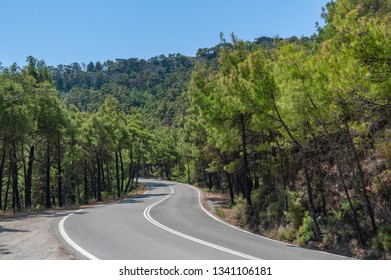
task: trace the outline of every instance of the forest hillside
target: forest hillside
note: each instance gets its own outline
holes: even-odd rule
[[[96,202],[126,195],[136,187],[139,177],[156,177],[186,182],[226,194],[236,223],[255,232],[285,241],[361,258],[390,258],[391,237],[391,4],[386,0],[339,0],[330,2],[323,11],[324,24],[313,37],[270,38],[260,37],[251,42],[241,40],[233,34],[228,41],[222,33],[219,45],[209,48],[200,48],[194,58],[177,54],[156,56],[147,60],[134,58],[84,64],[47,66],[43,60],[28,56],[26,67],[15,65],[0,70],[0,207],[5,213]]]

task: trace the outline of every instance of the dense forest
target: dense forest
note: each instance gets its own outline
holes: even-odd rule
[[[27,57],[27,66],[0,68],[0,210],[13,212],[97,202],[126,195],[136,187],[139,177],[156,177],[186,182],[228,194],[232,211],[238,224],[256,232],[301,245],[314,244],[332,252],[341,252],[353,256],[372,258],[389,258],[391,246],[391,4],[388,0],[340,0],[330,2],[323,10],[324,24],[313,37],[270,38],[261,36],[252,42],[240,40],[233,34],[228,42],[222,34],[219,45],[211,48],[200,48],[194,58],[179,54],[158,56],[145,60],[135,58],[48,67],[43,60]]]

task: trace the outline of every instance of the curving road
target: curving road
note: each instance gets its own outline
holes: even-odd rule
[[[196,259],[202,260],[211,259],[269,259],[273,260],[310,259],[347,259],[347,258],[318,251],[310,250],[275,241],[245,232],[220,221],[205,211],[200,204],[199,192],[196,188],[183,184],[165,181],[151,180],[142,180],[149,188],[147,193],[116,203],[82,210],[62,218],[57,223],[55,229],[56,235],[65,248],[74,254],[77,259],[142,260],[167,259],[171,260]]]

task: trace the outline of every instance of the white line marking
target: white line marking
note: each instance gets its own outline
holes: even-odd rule
[[[185,184],[179,183],[185,186],[188,186],[192,188],[198,193],[199,205],[204,212],[209,216],[215,220],[225,225],[234,229],[253,236],[271,241],[282,244],[293,246],[290,244],[286,243],[276,240],[272,239],[259,235],[253,233],[240,228],[226,222],[220,219],[215,216],[204,207],[202,201],[202,195],[201,191],[197,188],[193,186]]]
[[[90,253],[74,242],[68,235],[65,230],[64,225],[65,222],[67,218],[71,216],[75,213],[81,212],[85,210],[83,209],[81,209],[64,217],[60,220],[59,225],[59,231],[64,240],[72,247],[78,252],[86,257],[91,260],[100,260],[100,259]],[[142,194],[147,194],[149,190],[148,189]]]
[[[86,257],[91,260],[99,260],[99,258],[95,257],[95,256],[85,250],[73,241],[68,235],[65,230],[64,225],[65,222],[67,218],[71,216],[75,213],[80,212],[85,210],[83,209],[81,209],[62,218],[59,223],[59,231],[64,240],[78,252]]]
[[[218,218],[206,209],[204,207],[202,201],[202,195],[200,190],[194,186],[187,184],[176,182],[175,183],[177,184],[192,188],[193,189],[197,192],[198,192],[199,204],[199,205],[204,212],[212,218],[217,221],[227,226],[247,234],[263,239],[284,245],[288,246],[292,246],[303,249],[310,250],[312,249],[309,249],[297,246],[277,240],[276,240],[250,232],[235,226],[229,223]],[[333,256],[344,257],[348,259],[354,259],[352,258],[327,252],[316,250],[311,250],[314,251],[325,254]]]
[[[151,209],[155,206],[163,202],[169,198],[174,194],[174,190],[171,186],[169,187],[171,191],[167,196],[151,205],[147,207],[144,211],[144,217],[150,222],[158,227],[178,236],[209,247],[228,253],[247,259],[258,260],[258,258],[245,254],[236,251],[205,241],[185,234],[177,231],[161,224],[152,218],[150,214]]]

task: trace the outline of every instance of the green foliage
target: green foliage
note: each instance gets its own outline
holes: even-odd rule
[[[96,198],[92,198],[88,199],[87,203],[91,205],[93,205],[97,203],[98,202]]]
[[[296,239],[296,235],[297,229],[296,229],[292,227],[288,227],[287,229],[281,230],[278,232],[277,237],[278,240],[292,242]]]
[[[265,229],[271,224],[279,223],[282,210],[291,228],[297,231],[298,242],[304,244],[311,240],[315,230],[317,238],[322,239],[316,225],[318,218],[332,236],[339,235],[345,243],[357,237],[359,230],[365,237],[375,230],[375,214],[389,220],[389,215],[381,215],[382,208],[371,194],[374,190],[389,210],[388,195],[388,138],[381,135],[389,127],[390,111],[391,68],[388,62],[390,55],[390,6],[384,1],[366,1],[340,0],[328,4],[324,14],[326,25],[316,38],[306,39],[273,40],[271,48],[252,45],[233,36],[229,45],[222,37],[222,45],[215,65],[207,60],[195,67],[189,89],[192,118],[199,118],[198,124],[204,127],[205,138],[197,143],[197,149],[208,154],[206,158],[196,154],[195,167],[208,172],[217,180],[223,176],[227,186],[234,185],[236,194],[243,193],[246,197],[246,186],[255,184],[247,203],[253,202],[247,213],[242,205],[236,206],[235,213],[241,220]],[[352,198],[352,207],[346,199],[346,193],[335,187],[345,185]],[[379,164],[369,163],[371,154],[386,159]],[[359,225],[346,227],[354,224],[353,206]],[[200,50],[199,55],[206,58],[205,50]],[[251,184],[246,180],[247,167]]]
[[[281,201],[276,200],[276,195],[274,191],[264,184],[260,184],[258,188],[252,191],[251,198],[252,201],[255,206],[253,210],[254,214],[253,222],[255,226],[259,226],[260,229],[266,230],[272,227],[278,222],[283,214],[283,210],[282,208]]]
[[[378,151],[381,157],[382,157],[386,160],[388,169],[389,168],[391,168],[391,129],[385,129],[381,134],[379,138],[380,141],[377,143],[376,144]]]
[[[235,204],[232,208],[232,214],[234,219],[242,226],[244,226],[247,222],[247,206],[246,201],[242,196],[239,196],[235,197]]]
[[[306,212],[301,225],[297,233],[297,240],[299,245],[302,246],[306,245],[314,236],[314,230],[313,230],[311,218],[308,212]]]
[[[388,169],[379,174],[378,176],[374,178],[375,191],[377,196],[385,200],[389,199],[391,196],[391,170],[389,169]]]
[[[192,58],[177,54],[154,56],[148,60],[134,58],[110,60],[103,62],[89,63],[85,70],[80,64],[62,65],[52,68],[53,79],[56,87],[61,93],[61,97],[69,103],[73,104],[83,111],[95,111],[102,105],[107,96],[111,95],[119,101],[119,107],[122,112],[130,113],[135,107],[152,117],[161,120],[165,124],[171,125],[185,108],[186,101],[183,95],[187,88],[194,63]]]
[[[349,204],[348,200],[344,200],[341,204],[342,215],[343,215],[349,212],[351,208]],[[352,199],[351,202],[354,208],[358,208],[356,207],[359,206],[360,202],[356,199]]]
[[[112,192],[107,191],[103,191],[102,194],[102,200],[104,201],[108,201],[115,200],[117,197],[116,192],[110,191]]]
[[[339,223],[343,220],[343,216],[342,211],[338,210],[338,211],[333,208],[331,208],[331,210],[329,213],[329,214],[326,219],[327,225],[331,229],[338,227],[339,227]]]
[[[225,214],[222,208],[218,207],[216,207],[215,210],[217,215],[222,218],[225,218]]]
[[[372,248],[384,252],[391,252],[391,225],[383,225],[380,229],[378,234],[375,237],[372,242]]]
[[[288,197],[289,211],[284,211],[284,214],[288,221],[288,222],[292,224],[293,228],[298,229],[302,224],[302,222],[306,214],[305,211],[304,207],[302,205],[302,194],[301,194],[297,192],[288,192]]]

